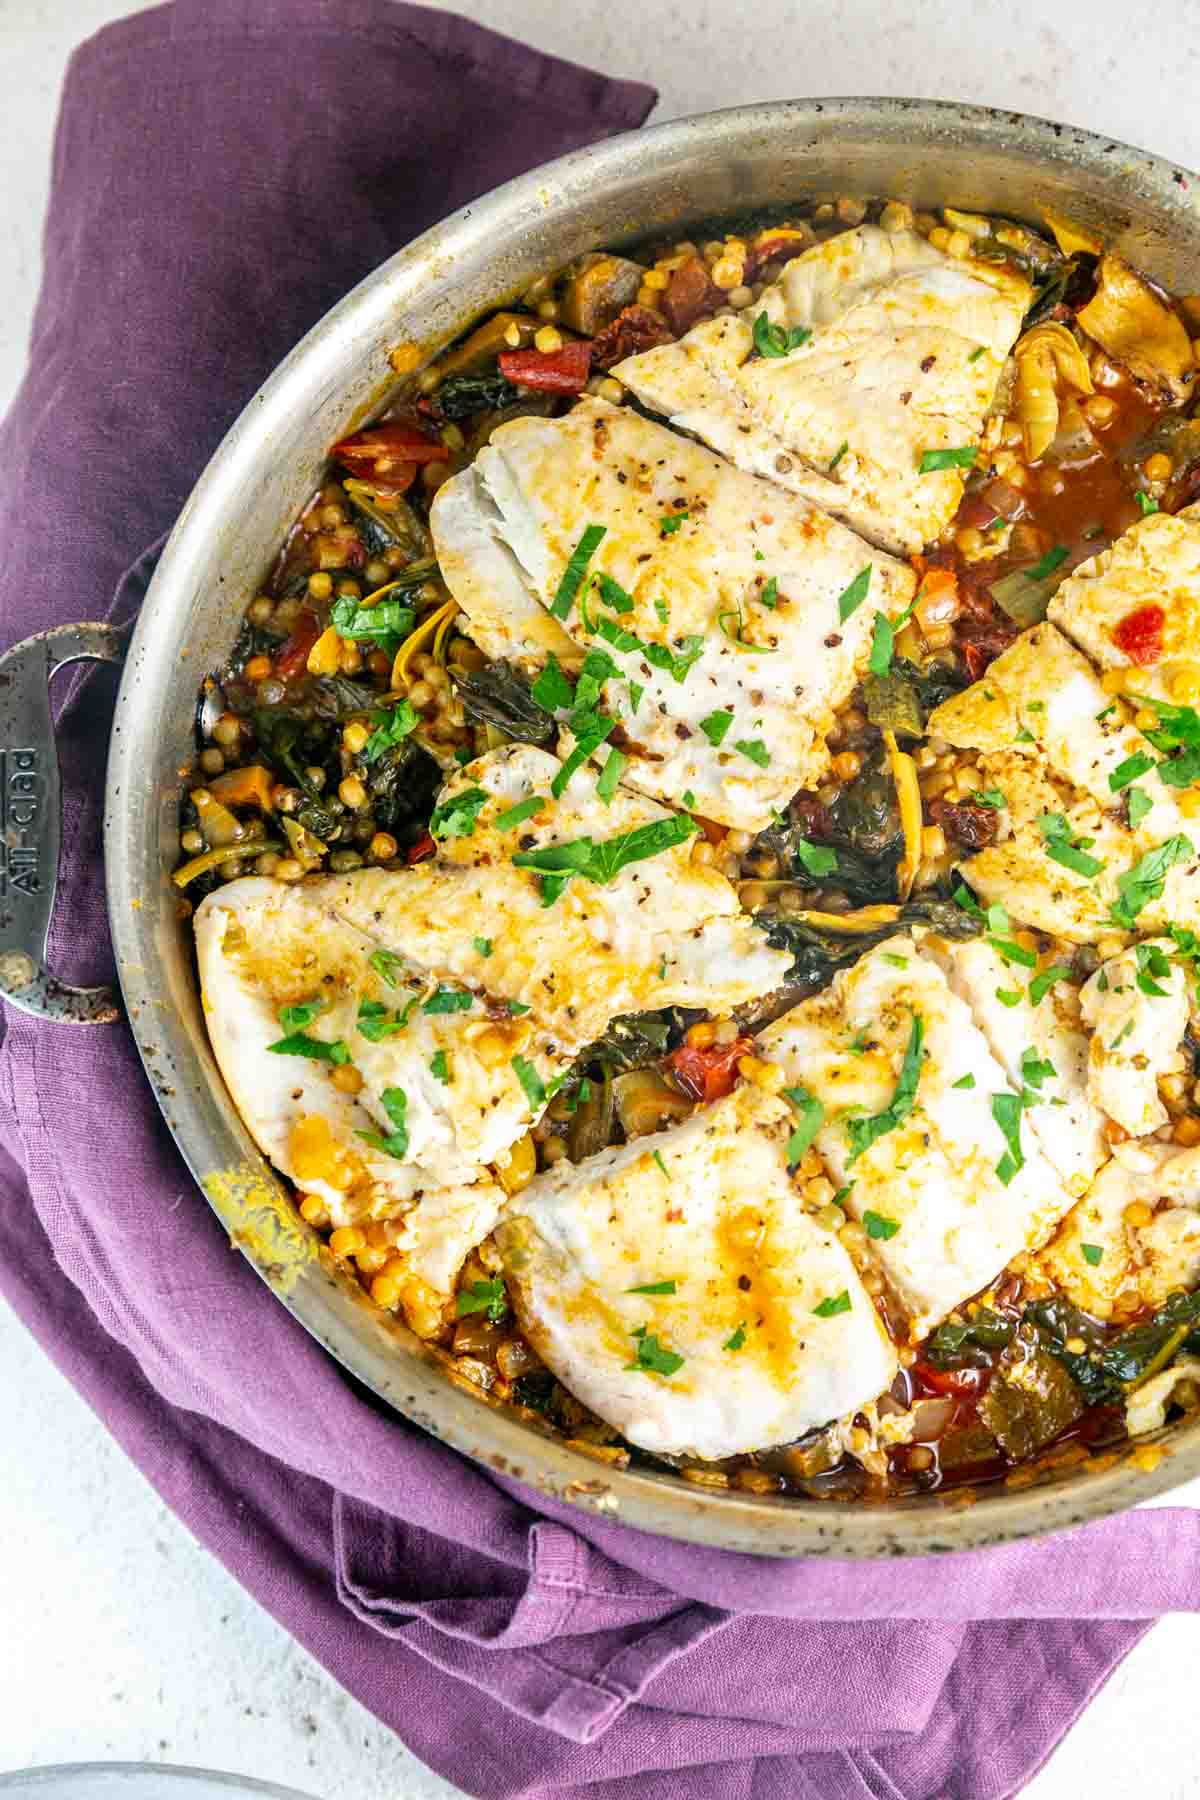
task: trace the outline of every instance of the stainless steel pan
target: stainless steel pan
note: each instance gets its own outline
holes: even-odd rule
[[[186,504],[159,564],[127,656],[109,758],[105,833],[109,913],[126,1013],[169,1127],[218,1216],[277,1294],[346,1367],[398,1410],[461,1450],[532,1486],[652,1531],[736,1549],[773,1554],[918,1555],[1026,1536],[1116,1511],[1200,1473],[1200,1422],[1170,1429],[1156,1470],[1126,1459],[1100,1474],[1067,1467],[1035,1487],[986,1489],[969,1505],[951,1496],[859,1507],[696,1489],[665,1475],[606,1469],[451,1382],[404,1327],[374,1310],[318,1249],[239,1121],[206,1044],[186,925],[180,924],[169,874],[177,859],[178,768],[191,752],[195,692],[201,675],[222,661],[281,536],[322,475],[326,446],[381,404],[395,380],[388,352],[403,344],[416,368],[481,312],[518,294],[537,275],[592,247],[659,231],[683,233],[705,218],[805,196],[895,195],[925,206],[945,203],[1037,219],[1046,204],[1091,227],[1173,291],[1200,292],[1200,237],[1196,177],[1139,150],[1022,115],[924,101],[835,100],[780,103],[716,113],[626,135],[541,168],[469,206],[394,256],[329,313],[273,374],[229,432]],[[50,671],[65,660],[119,655],[114,632],[95,625],[62,627],[0,658],[0,773],[6,902],[0,909],[0,989],[13,1004],[76,1024],[101,1026],[116,1015],[110,995],[64,987],[43,966],[58,849],[58,780],[45,687]]]

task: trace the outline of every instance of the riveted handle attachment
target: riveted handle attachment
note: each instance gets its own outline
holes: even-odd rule
[[[105,987],[80,988],[61,982],[45,966],[46,946],[57,886],[61,833],[61,781],[48,689],[50,679],[59,668],[82,659],[119,663],[125,650],[120,632],[107,624],[87,623],[60,626],[21,642],[0,656],[0,997],[32,1015],[65,1023],[106,1024],[120,1016],[111,991]]]

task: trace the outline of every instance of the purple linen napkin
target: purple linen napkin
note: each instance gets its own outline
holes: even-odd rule
[[[1200,1532],[1192,1512],[1156,1510],[1026,1546],[923,1563],[854,1564],[756,1559],[669,1542],[596,1519],[487,1474],[380,1406],[317,1347],[229,1248],[169,1139],[125,1028],[70,1031],[8,1013],[0,1063],[0,1286],[37,1337],[191,1529],[321,1661],[432,1765],[477,1796],[546,1800],[586,1787],[599,1800],[1000,1800],[1023,1784],[1155,1615],[1200,1606]],[[104,30],[74,57],[64,97],[30,370],[0,438],[0,630],[6,643],[70,618],[133,616],[160,539],[228,423],[283,352],[359,277],[436,218],[529,165],[643,120],[653,94],[544,57],[455,17],[379,0],[182,0]],[[64,875],[51,962],[69,980],[111,979],[99,853],[100,757],[114,685],[104,671],[73,688],[63,716]]]

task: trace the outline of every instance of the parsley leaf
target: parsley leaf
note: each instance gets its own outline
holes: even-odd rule
[[[440,1048],[430,1060],[429,1067],[435,1078],[444,1084],[448,1084],[451,1080],[447,1050]]]
[[[797,1113],[799,1122],[787,1141],[786,1152],[789,1169],[795,1169],[811,1145],[825,1118],[825,1109],[822,1101],[802,1086],[783,1089],[784,1096],[791,1102]]]
[[[629,1371],[652,1373],[668,1377],[674,1374],[683,1365],[685,1358],[661,1344],[657,1336],[648,1332],[647,1327],[640,1327],[632,1334],[636,1343],[635,1360],[624,1367]]]
[[[1158,504],[1153,498],[1143,490],[1137,490],[1134,496],[1143,517],[1156,513],[1159,509]]]
[[[551,904],[559,895],[571,876],[577,874],[599,885],[607,884],[629,864],[660,854],[683,842],[698,829],[694,818],[677,815],[665,820],[656,820],[609,839],[595,841],[590,836],[513,855],[513,866],[526,868],[542,878],[542,904]]]
[[[490,1322],[497,1323],[503,1319],[508,1310],[507,1296],[503,1280],[500,1275],[490,1279],[478,1279],[459,1292],[456,1297],[456,1315],[462,1317],[481,1312],[485,1313]]]
[[[1103,1256],[1103,1250],[1101,1246],[1080,1242],[1080,1250],[1084,1259],[1090,1266],[1095,1267],[1099,1265]]]
[[[406,1121],[407,1097],[404,1089],[397,1087],[383,1088],[380,1098],[393,1130],[385,1136],[375,1132],[359,1131],[355,1134],[374,1148],[400,1160],[407,1154],[409,1139]]]
[[[1037,822],[1046,844],[1047,856],[1060,865],[1087,878],[1095,877],[1105,866],[1104,861],[1091,856],[1082,847],[1083,841],[1073,834],[1065,815],[1060,813],[1043,813],[1038,816]]]
[[[606,527],[598,524],[588,524],[564,568],[550,611],[553,617],[562,621],[567,617],[579,591],[592,556],[606,534]]]
[[[497,815],[494,825],[498,831],[509,831],[534,816],[549,803],[544,796],[533,795],[509,809]]]
[[[575,700],[575,690],[559,664],[556,656],[551,651],[545,666],[533,682],[530,691],[535,704],[552,713],[570,707]]]
[[[611,748],[596,786],[597,795],[606,805],[610,804],[616,792],[622,773],[629,759],[618,749]]]
[[[278,1016],[281,1024],[289,1031],[303,1030],[314,1021],[324,1008],[325,1002],[319,996],[295,1005],[280,1008]]]
[[[1137,969],[1136,984],[1139,989],[1150,997],[1166,997],[1168,991],[1157,983],[1163,979],[1170,979],[1171,965],[1165,953],[1159,945],[1144,942],[1135,945],[1135,957]]]
[[[734,1332],[724,1343],[722,1347],[724,1351],[735,1352],[743,1348],[746,1341],[746,1325],[743,1320]]]
[[[1026,571],[1027,578],[1032,581],[1044,580],[1056,571],[1069,555],[1067,546],[1058,545],[1050,549],[1036,564]]]
[[[727,710],[717,710],[700,721],[700,729],[714,748],[720,746],[733,723],[734,714]]]
[[[794,851],[798,861],[807,872],[815,877],[820,878],[832,873],[839,867],[836,852],[828,847],[815,845],[806,839],[801,838],[794,841]]]
[[[1021,1096],[1006,1092],[991,1096],[991,1107],[993,1118],[1003,1134],[1008,1145],[1008,1149],[997,1166],[996,1172],[1003,1185],[1007,1186],[1024,1165],[1024,1158],[1020,1138],[1021,1118],[1025,1103]]]
[[[376,727],[363,747],[362,754],[366,762],[373,763],[386,750],[399,744],[412,733],[420,722],[420,716],[408,700],[402,700],[389,710],[376,710],[369,713],[370,722]]]
[[[919,466],[919,473],[923,474],[951,468],[972,468],[975,464],[978,452],[976,445],[956,448],[928,450],[923,453]]]
[[[883,1241],[889,1240],[897,1234],[900,1228],[899,1222],[872,1210],[866,1210],[863,1215],[863,1223],[869,1239]]]
[[[447,840],[474,835],[478,815],[491,797],[482,788],[474,786],[459,791],[434,809],[429,822],[429,831],[436,840]]]
[[[677,1284],[675,1279],[671,1278],[657,1282],[638,1285],[627,1288],[626,1293],[642,1295],[674,1295],[677,1291]]]
[[[880,1138],[900,1126],[914,1108],[923,1057],[924,1023],[921,1015],[913,1013],[909,1037],[892,1100],[884,1111],[874,1116],[848,1118],[846,1122],[847,1136],[852,1150],[846,1165],[851,1165]]]
[[[359,1033],[370,1042],[381,1042],[395,1035],[405,1027],[411,1007],[406,1007],[402,1015],[394,1014],[380,1002],[362,999],[359,1004],[356,1021],[356,1027]]]
[[[768,314],[762,310],[755,318],[753,326],[753,344],[759,355],[768,358],[780,358],[806,343],[812,335],[810,328],[800,327],[791,329],[771,323]]]
[[[852,1304],[848,1290],[843,1289],[840,1293],[822,1300],[813,1310],[815,1316],[826,1318],[850,1311]]]
[[[855,577],[839,596],[837,603],[839,620],[843,623],[847,621],[867,597],[874,565],[867,564]]]
[[[1069,979],[1072,970],[1068,964],[1055,964],[1038,974],[1029,985],[1029,999],[1033,1005],[1039,1004],[1051,987],[1061,980]]]
[[[1057,1078],[1057,1071],[1052,1062],[1039,1056],[1036,1048],[1030,1046],[1023,1052],[1020,1065],[1023,1082],[1033,1088],[1040,1088],[1046,1078]]]
[[[1184,834],[1176,834],[1148,853],[1131,869],[1117,879],[1119,898],[1109,911],[1113,922],[1124,929],[1131,929],[1137,917],[1148,903],[1161,897],[1169,869],[1194,854],[1194,846]]]
[[[761,740],[753,739],[736,740],[733,748],[761,768],[769,766],[771,759],[768,749]]]
[[[849,448],[848,440],[843,440],[829,463],[827,473],[832,474],[835,470]]]
[[[1130,828],[1136,830],[1152,808],[1153,803],[1151,798],[1141,787],[1133,786],[1127,792],[1127,809]]]
[[[493,953],[493,941],[488,937],[476,936],[473,940],[474,947],[479,955],[485,958],[490,958]]]
[[[1120,792],[1139,777],[1152,769],[1155,765],[1152,758],[1143,753],[1139,752],[1128,756],[1110,772],[1108,783],[1110,790],[1115,793]]]
[[[535,1067],[528,1061],[519,1055],[514,1055],[511,1061],[511,1065],[521,1084],[531,1109],[536,1110],[544,1104],[546,1099],[546,1091],[545,1086]]]
[[[976,1084],[976,1080],[973,1073],[969,1072],[951,1084],[954,1089],[971,1090],[975,1088]]]
[[[350,1062],[350,1053],[343,1040],[326,1041],[313,1038],[301,1032],[288,1035],[266,1047],[269,1052],[282,1055],[296,1055],[311,1060],[328,1062],[336,1066],[342,1066]]]
[[[397,978],[397,973],[405,968],[404,958],[394,953],[381,949],[372,953],[368,959],[369,965],[389,987],[396,987],[400,984]]]
[[[662,516],[659,521],[661,533],[665,536],[670,535],[678,531],[682,524],[689,516],[688,510],[684,510]]]
[[[471,1010],[475,1002],[475,996],[466,990],[458,989],[446,984],[440,984],[436,990],[423,1004],[421,1009],[423,1013],[428,1015],[449,1014]]]

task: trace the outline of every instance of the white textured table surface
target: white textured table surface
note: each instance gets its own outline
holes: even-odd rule
[[[139,1759],[207,1765],[290,1784],[327,1800],[439,1800],[458,1792],[424,1768],[281,1631],[187,1535],[6,1311],[0,1308],[0,1383],[6,1418],[0,1461],[0,1541],[6,1548],[0,1651],[0,1768],[83,1759]],[[602,9],[584,0],[475,0],[473,16],[552,51],[660,86],[659,118],[761,98],[864,93],[950,97],[1041,113],[1119,136],[1200,168],[1200,0],[1172,0],[1156,15],[1141,15],[1124,0],[1015,5],[1009,0],[843,0],[835,7],[769,0],[735,8],[729,0],[614,0]],[[1200,1624],[1190,1617],[1167,1619],[1142,1642],[1027,1794],[1031,1800],[1125,1800],[1131,1792],[1165,1800],[1200,1800],[1200,1731],[1191,1672],[1200,1644]],[[77,40],[130,7],[107,0],[0,0],[0,59],[5,98],[0,134],[0,230],[8,289],[0,313],[0,408],[18,383],[35,289],[54,111],[65,58]]]

